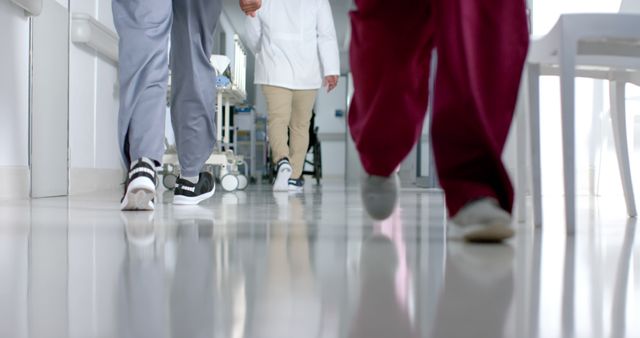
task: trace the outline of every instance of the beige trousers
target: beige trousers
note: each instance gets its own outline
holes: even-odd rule
[[[302,174],[309,141],[309,130],[312,111],[316,96],[318,90],[292,90],[281,87],[262,85],[262,90],[267,102],[268,117],[267,120],[267,128],[270,146],[273,154],[272,158],[275,163],[284,157],[288,157],[293,169],[291,178],[298,179]]]

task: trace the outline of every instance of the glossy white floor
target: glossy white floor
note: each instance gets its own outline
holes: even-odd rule
[[[640,337],[640,252],[634,219],[626,219],[622,199],[579,199],[580,219],[577,236],[566,240],[562,226],[561,199],[545,199],[546,229],[535,232],[526,224],[518,225],[518,237],[502,245],[475,245],[445,241],[445,215],[441,193],[421,190],[404,190],[400,208],[387,222],[373,223],[363,213],[357,190],[326,183],[322,189],[310,187],[303,196],[273,195],[267,188],[229,194],[219,194],[199,207],[176,207],[162,203],[154,213],[120,213],[117,194],[111,193],[65,198],[0,202],[0,337],[22,338],[89,337],[275,337],[364,337],[368,338],[437,337]]]

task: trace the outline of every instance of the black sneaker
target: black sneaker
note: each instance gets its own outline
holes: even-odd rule
[[[153,162],[145,158],[139,158],[130,169],[128,175],[124,194],[121,200],[121,210],[154,210],[154,203],[155,193],[156,171],[152,165],[147,162]]]
[[[174,192],[174,196],[173,205],[195,205],[213,196],[215,189],[215,182],[212,174],[208,172],[201,172],[199,175],[199,181],[195,184],[178,176]]]
[[[291,176],[292,172],[292,168],[289,162],[288,158],[285,157],[278,161],[277,166],[277,175],[273,185],[273,192],[284,192],[288,191],[288,181]]]
[[[288,182],[288,191],[291,192],[303,192],[304,188],[304,179],[301,177],[297,179],[289,179]]]

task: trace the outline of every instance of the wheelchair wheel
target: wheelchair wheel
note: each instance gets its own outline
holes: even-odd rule
[[[164,186],[167,190],[173,190],[175,187],[177,179],[177,177],[175,174],[169,173],[163,176],[162,182]]]
[[[316,142],[314,146],[313,153],[314,161],[314,177],[316,180],[317,185],[320,185],[320,181],[322,178],[322,163],[321,144],[320,142]]]

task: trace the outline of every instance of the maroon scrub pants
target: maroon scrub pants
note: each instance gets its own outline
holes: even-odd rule
[[[432,128],[431,133],[436,167],[450,215],[454,215],[468,202],[481,197],[495,197],[503,209],[511,212],[513,201],[513,188],[502,161],[501,156],[513,116],[522,70],[528,47],[528,35],[524,0],[356,0],[357,9],[351,13],[352,31],[350,58],[355,90],[349,114],[349,126],[365,170],[372,175],[389,176],[407,155],[420,137],[428,101],[428,85],[431,51],[436,47],[438,54],[438,65],[435,86]]]

